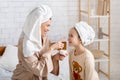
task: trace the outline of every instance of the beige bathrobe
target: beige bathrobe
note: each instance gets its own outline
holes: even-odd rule
[[[47,76],[48,72],[52,71],[53,69],[53,65],[51,57],[51,53],[46,53],[47,49],[48,51],[49,45],[49,41],[46,37],[44,44],[43,43],[43,47],[41,51],[42,52],[36,52],[35,55],[28,57],[24,57],[23,54],[22,43],[23,45],[23,39],[22,37],[19,41],[18,49],[18,53],[19,63],[16,67],[16,68],[13,73],[12,80],[47,80]],[[45,53],[42,55],[40,55],[40,53]]]

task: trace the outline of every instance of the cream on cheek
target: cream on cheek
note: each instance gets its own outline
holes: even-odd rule
[[[79,41],[77,37],[74,37],[73,39],[73,43],[74,45],[78,45],[79,43]]]
[[[76,39],[74,38],[72,38],[72,44],[75,45],[76,43]]]
[[[77,41],[75,40],[77,39],[73,38],[73,42]]]

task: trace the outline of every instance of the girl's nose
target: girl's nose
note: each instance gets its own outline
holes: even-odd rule
[[[51,30],[49,29],[48,27],[47,31]]]

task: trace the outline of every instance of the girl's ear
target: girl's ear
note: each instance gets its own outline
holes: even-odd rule
[[[81,39],[79,37],[79,41],[82,43]]]
[[[81,40],[80,39],[80,43],[83,47],[83,44]]]

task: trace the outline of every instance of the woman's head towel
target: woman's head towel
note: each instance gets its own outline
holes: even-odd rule
[[[41,32],[41,24],[45,22],[51,18],[52,16],[52,12],[50,8],[46,5],[41,5],[37,7],[31,11],[27,17],[27,18],[23,27],[23,31],[25,35],[24,37],[23,46],[23,53],[25,57],[31,56],[32,55],[36,52],[40,51],[42,48]]]

